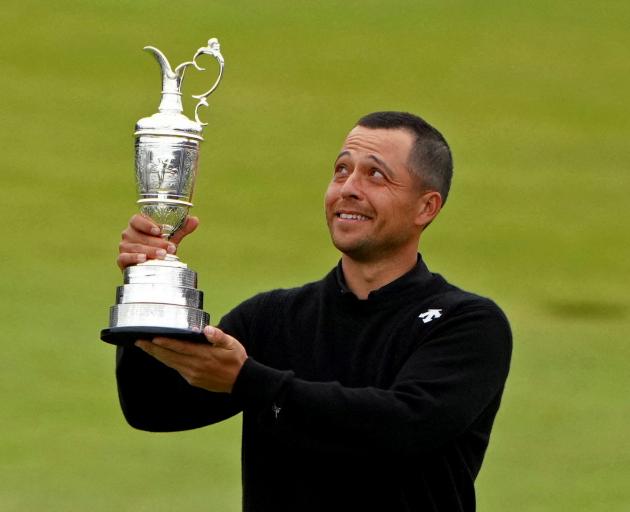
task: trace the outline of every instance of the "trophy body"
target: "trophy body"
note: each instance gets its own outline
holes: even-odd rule
[[[150,218],[161,227],[163,238],[168,239],[183,225],[190,208],[197,171],[203,124],[198,118],[199,106],[207,106],[206,97],[216,89],[222,77],[224,62],[218,41],[210,38],[207,46],[199,49],[191,61],[179,65],[173,70],[165,56],[155,47],[144,47],[154,54],[162,69],[162,98],[158,113],[137,121],[135,133],[135,162],[138,203],[141,213]],[[161,335],[189,339],[204,339],[201,331],[210,321],[208,313],[203,311],[203,292],[197,290],[197,275],[175,256],[169,255],[163,260],[151,260],[125,268],[123,285],[117,288],[115,305],[110,308],[109,327],[101,331],[101,340],[117,345],[131,343],[137,339]],[[192,66],[201,71],[195,59],[203,54],[215,57],[219,64],[219,75],[211,88],[204,93],[193,97],[199,100],[195,112],[195,121],[188,119],[183,113],[180,89],[186,67]]]

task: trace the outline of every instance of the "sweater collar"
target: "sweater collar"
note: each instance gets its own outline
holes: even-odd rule
[[[393,296],[397,296],[406,291],[412,289],[416,290],[427,285],[433,276],[425,264],[420,254],[418,254],[416,265],[409,271],[403,275],[380,288],[370,292],[367,299],[360,302],[367,302],[374,301]],[[347,286],[343,272],[341,259],[332,273],[334,277],[334,283],[340,295],[356,298],[352,291]]]

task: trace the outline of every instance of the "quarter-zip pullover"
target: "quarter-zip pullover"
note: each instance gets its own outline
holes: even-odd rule
[[[503,312],[490,300],[461,290],[429,272],[419,256],[417,265],[408,273],[360,300],[345,287],[341,264],[320,281],[289,290],[275,290],[252,297],[226,315],[218,326],[244,344],[249,356],[238,377],[231,395],[212,393],[189,386],[179,375],[133,347],[119,348],[117,371],[121,405],[129,423],[138,428],[163,431],[193,428],[217,422],[243,410],[243,498],[245,511],[283,511],[360,510],[469,512],[475,510],[474,480],[480,469],[509,368],[512,334]]]

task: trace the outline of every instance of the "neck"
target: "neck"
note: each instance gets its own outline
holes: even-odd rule
[[[360,299],[366,300],[370,292],[378,289],[397,279],[411,270],[417,264],[417,250],[414,246],[414,251],[406,251],[403,253],[373,260],[366,261],[353,259],[349,254],[343,254],[341,259],[343,271],[347,287]]]

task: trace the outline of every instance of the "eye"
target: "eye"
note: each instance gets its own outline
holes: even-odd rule
[[[339,164],[335,167],[334,172],[334,177],[337,178],[341,178],[346,177],[349,175],[349,171],[346,165],[344,164]]]
[[[379,179],[385,179],[385,174],[377,168],[372,168],[370,171],[370,176]]]

